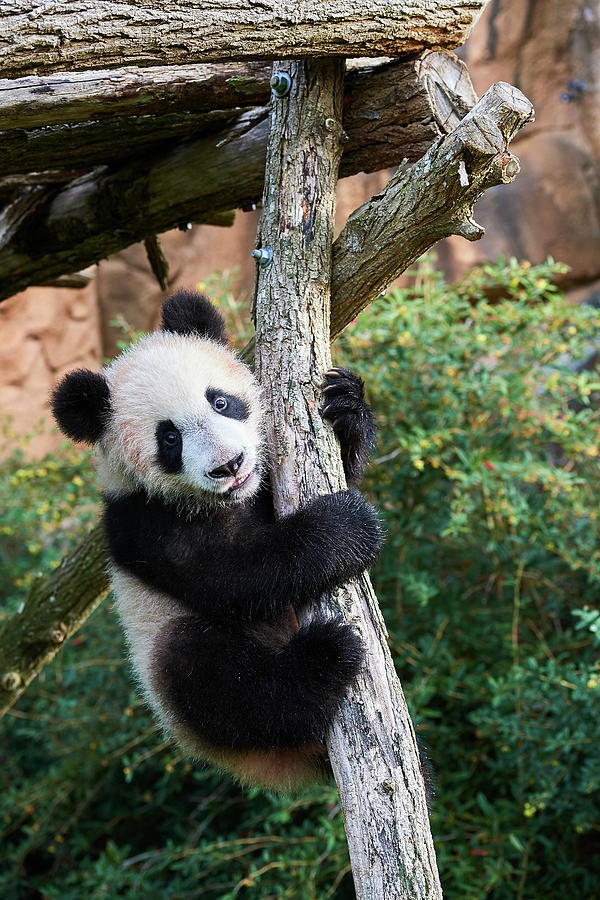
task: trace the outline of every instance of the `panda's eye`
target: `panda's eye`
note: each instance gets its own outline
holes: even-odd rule
[[[221,393],[220,389],[211,387],[206,390],[205,396],[212,409],[219,413],[220,415],[230,419],[236,419],[240,421],[245,421],[249,416],[249,407],[247,402],[235,394]]]
[[[159,422],[156,428],[156,436],[158,452],[158,460],[164,471],[171,473],[175,473],[181,471],[183,464],[182,459],[183,441],[181,432],[171,420],[164,420]]]

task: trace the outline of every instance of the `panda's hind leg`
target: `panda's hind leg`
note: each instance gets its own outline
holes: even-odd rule
[[[152,686],[180,728],[213,746],[238,750],[289,748],[323,740],[325,732],[340,704],[347,687],[359,670],[363,656],[362,643],[352,627],[338,619],[315,618],[305,624],[280,648],[263,641],[259,633],[241,625],[215,626],[190,615],[176,618],[158,634]]]

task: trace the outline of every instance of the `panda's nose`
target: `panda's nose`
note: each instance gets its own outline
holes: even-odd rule
[[[242,464],[244,459],[244,453],[243,451],[223,465],[210,471],[208,474],[211,478],[219,479],[236,475]]]

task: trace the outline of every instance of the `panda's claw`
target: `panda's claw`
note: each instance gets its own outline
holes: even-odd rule
[[[326,383],[323,389],[325,404],[321,412],[322,417],[332,425],[333,430],[340,442],[343,461],[347,479],[352,483],[359,480],[370,451],[375,441],[375,427],[372,414],[364,398],[364,387],[362,379],[350,370],[340,367],[332,367],[325,375]]]

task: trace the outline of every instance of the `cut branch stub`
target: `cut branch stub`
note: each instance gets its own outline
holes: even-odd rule
[[[436,242],[454,233],[475,241],[483,235],[484,229],[473,220],[473,205],[488,188],[510,182],[519,172],[519,161],[507,151],[507,146],[518,130],[533,119],[533,106],[516,88],[501,82],[491,87],[451,133],[437,141],[422,159],[390,180],[382,192],[352,213],[333,247],[332,306],[332,337],[338,334],[360,311]]]

